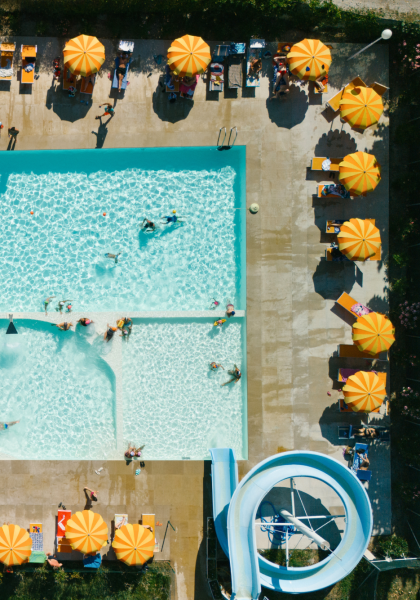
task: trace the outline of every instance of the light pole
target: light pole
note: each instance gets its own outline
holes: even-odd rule
[[[373,42],[359,51],[355,54],[346,60],[350,60],[354,58],[363,52],[376,43],[382,39],[386,40],[390,39],[392,35],[392,31],[390,29],[386,29],[382,31],[381,36],[381,37],[377,39]]]

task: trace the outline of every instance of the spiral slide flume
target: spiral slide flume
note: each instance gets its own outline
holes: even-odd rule
[[[270,457],[256,466],[237,485],[237,467],[233,450],[220,448],[210,450],[212,459],[213,514],[219,542],[230,558],[233,598],[237,600],[257,600],[261,591],[261,586],[278,591],[295,594],[314,591],[333,585],[351,572],[362,558],[370,539],[373,521],[370,501],[364,488],[352,471],[334,459],[322,454],[313,452],[287,452]],[[267,493],[280,481],[299,477],[310,477],[320,480],[330,486],[339,496],[343,504],[346,516],[346,528],[340,544],[327,558],[317,564],[302,568],[287,568],[271,563],[258,554],[254,524],[258,508]]]

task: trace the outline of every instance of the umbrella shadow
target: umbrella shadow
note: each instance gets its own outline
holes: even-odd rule
[[[314,291],[325,299],[337,300],[344,291],[348,293],[352,290],[355,282],[355,272],[354,263],[350,262],[329,262],[325,261],[320,261],[313,275]]]
[[[182,99],[178,94],[175,102],[169,102],[169,95],[164,90],[162,78],[157,88],[153,95],[152,102],[153,109],[154,111],[161,121],[173,123],[173,124],[186,119],[193,106],[194,102],[189,100]]]
[[[290,85],[290,92],[277,99],[270,100],[269,97],[266,102],[268,114],[271,121],[279,127],[290,129],[301,123],[304,119],[309,106],[309,102],[307,93],[300,86]],[[287,111],[285,106],[283,106],[287,103]]]
[[[344,157],[348,154],[356,152],[357,148],[357,144],[355,140],[348,132],[337,129],[331,130],[323,135],[318,141],[315,147],[315,156],[323,157],[324,156],[339,158]]]

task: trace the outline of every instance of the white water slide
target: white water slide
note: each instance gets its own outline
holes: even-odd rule
[[[263,586],[269,589],[294,594],[314,591],[333,585],[351,572],[362,558],[370,540],[373,522],[370,501],[364,488],[352,471],[336,460],[320,453],[303,451],[287,452],[270,457],[257,465],[238,483],[238,472],[234,450],[227,448],[210,449],[212,460],[212,485],[213,513],[217,535],[222,548],[230,560],[232,584],[232,600],[257,600]],[[338,495],[344,507],[346,525],[344,534],[338,546],[322,562],[301,568],[283,567],[270,562],[257,553],[255,522],[258,509],[266,494],[277,484],[286,479],[292,479],[298,477],[315,478],[330,486]],[[297,526],[301,533],[305,533],[305,527],[301,521],[286,511],[280,511],[287,521]],[[324,540],[317,534],[318,540],[309,532],[309,537],[321,547]],[[330,547],[327,541],[323,547]]]

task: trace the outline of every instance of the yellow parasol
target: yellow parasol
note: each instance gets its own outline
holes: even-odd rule
[[[287,56],[288,61],[291,72],[303,80],[309,80],[313,81],[327,73],[332,61],[330,49],[318,40],[305,39],[293,46]]]
[[[352,128],[356,128],[365,129],[370,126],[377,123],[384,110],[382,99],[372,88],[362,87],[356,87],[344,93],[340,101],[340,117],[351,125]]]
[[[379,378],[375,373],[360,371],[348,378],[346,383],[343,387],[344,401],[354,412],[363,412],[367,413],[371,412],[380,406],[383,402],[386,396],[385,384]]]
[[[181,38],[176,39],[168,50],[167,56],[168,60],[168,65],[175,74],[181,76],[187,76],[191,77],[204,72],[211,60],[210,48],[200,37],[188,35],[186,35]]]
[[[370,220],[365,220],[353,218],[341,225],[338,236],[339,250],[351,260],[358,261],[363,261],[376,254],[381,245],[381,239],[379,229],[374,226]]]
[[[366,315],[359,317],[352,328],[352,336],[354,344],[358,347],[360,351],[369,353],[375,355],[388,350],[395,340],[395,329],[389,319],[380,313],[373,312]]]
[[[93,554],[98,552],[102,547],[106,545],[108,537],[108,528],[101,516],[91,511],[84,510],[81,512],[77,512],[67,521],[65,535],[73,550],[77,550],[85,554]]]
[[[64,64],[67,65],[70,71],[75,74],[83,77],[91,75],[97,72],[102,65],[105,59],[105,50],[103,45],[93,36],[81,35],[69,41],[66,45],[63,52],[64,58]]]
[[[360,151],[355,153],[347,155],[339,165],[339,180],[352,195],[364,195],[368,192],[376,188],[381,178],[380,173],[382,169],[374,156]]]
[[[154,538],[152,532],[141,525],[137,524],[128,524],[123,526],[115,533],[115,537],[112,545],[115,551],[117,558],[129,566],[143,564],[148,560],[153,557],[154,543]]]
[[[23,562],[27,562],[31,554],[32,540],[26,530],[16,525],[3,525],[0,529],[0,561],[7,566],[23,564]]]

